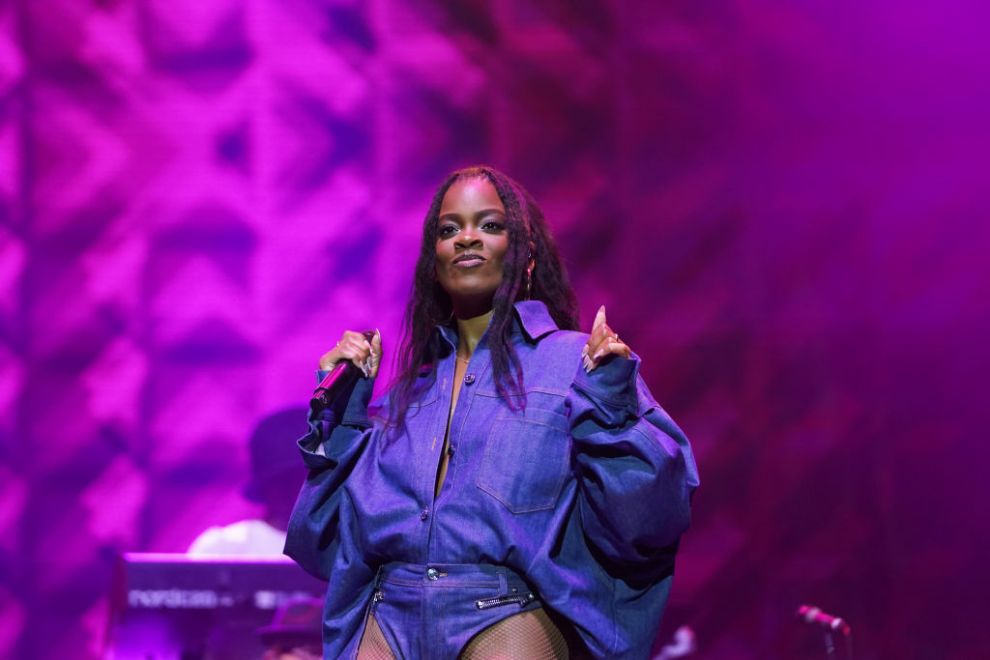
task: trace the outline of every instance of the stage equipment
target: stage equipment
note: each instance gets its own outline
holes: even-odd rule
[[[840,635],[844,640],[846,658],[851,660],[853,656],[852,649],[852,636],[851,627],[841,618],[827,613],[814,605],[801,605],[796,612],[796,616],[804,622],[817,627],[823,629],[826,657],[836,657],[835,634]]]
[[[191,556],[183,554],[146,553],[125,553],[120,559],[114,579],[105,660],[261,660],[263,649],[258,630],[271,623],[277,607],[288,599],[304,597],[323,599],[327,584],[309,575],[287,557]]]

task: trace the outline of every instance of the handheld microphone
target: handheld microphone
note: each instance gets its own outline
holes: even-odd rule
[[[310,401],[310,407],[314,414],[320,413],[336,398],[344,391],[350,388],[363,374],[361,370],[348,359],[341,359],[320,383],[314,391],[313,396]],[[373,339],[375,333],[371,331],[366,331],[362,333],[369,342]]]
[[[851,629],[848,623],[838,616],[831,615],[812,605],[802,605],[797,609],[796,614],[800,619],[807,623],[817,625],[839,633],[845,636],[850,635]]]

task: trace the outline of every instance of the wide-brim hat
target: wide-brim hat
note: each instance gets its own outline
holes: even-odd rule
[[[244,497],[250,501],[265,504],[261,485],[267,481],[284,482],[288,475],[297,474],[301,477],[305,473],[296,442],[306,431],[307,408],[299,407],[281,410],[264,417],[255,428],[249,441],[250,471],[251,477],[243,491]]]
[[[320,644],[322,636],[322,606],[319,600],[305,596],[297,596],[285,600],[277,607],[271,624],[257,629],[256,632],[265,644],[290,640],[297,642],[312,643]]]

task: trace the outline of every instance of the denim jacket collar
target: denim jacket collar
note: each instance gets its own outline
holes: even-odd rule
[[[542,301],[532,300],[515,302],[514,309],[517,322],[513,328],[515,332],[521,327],[524,335],[530,342],[535,343],[546,335],[559,329]],[[437,326],[437,330],[446,341],[453,347],[457,347],[458,339],[456,329],[452,321]]]
[[[532,300],[527,300],[515,303],[515,312],[524,332],[530,341],[535,342],[544,336],[559,329],[542,301]]]

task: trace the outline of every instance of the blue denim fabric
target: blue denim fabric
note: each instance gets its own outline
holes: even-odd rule
[[[361,378],[347,397],[334,403],[318,418],[310,420],[310,432],[298,442],[309,471],[290,521],[285,552],[311,573],[330,581],[324,612],[324,654],[337,658],[359,638],[380,568],[392,562],[419,564],[489,564],[511,568],[537,590],[543,605],[571,623],[590,653],[599,657],[647,657],[669,594],[678,539],[690,522],[690,496],[699,483],[695,462],[685,435],[654,400],[639,375],[639,359],[610,358],[589,374],[580,365],[587,334],[558,330],[541,302],[518,302],[513,341],[524,372],[525,410],[512,411],[495,390],[486,338],[482,337],[468,366],[450,428],[451,455],[443,487],[434,502],[435,479],[450,405],[457,338],[454,327],[441,326],[435,381],[424,375],[422,395],[411,405],[402,434],[387,433],[383,421],[368,415],[373,382]]]
[[[373,614],[396,658],[429,658],[433,660],[455,660],[463,649],[476,634],[506,617],[539,608],[539,600],[513,601],[479,608],[476,602],[500,597],[525,597],[534,592],[519,575],[506,568],[487,565],[435,564],[393,564],[383,566],[369,610]],[[347,657],[357,651],[359,640],[355,639],[343,655]]]

